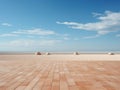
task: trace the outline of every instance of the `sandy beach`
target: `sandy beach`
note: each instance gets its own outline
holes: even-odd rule
[[[1,55],[0,56],[0,60],[38,60],[36,59],[43,60],[70,60],[85,61],[120,61],[120,54],[111,55],[105,54],[82,54],[78,55],[68,54],[63,54],[59,53],[61,54],[56,53],[55,55],[55,53],[50,55],[44,55],[46,54],[41,55],[27,54],[9,54],[5,55],[7,54]]]
[[[71,55],[34,55],[24,54],[26,55],[20,54],[22,55],[0,55],[0,90],[119,90],[120,86],[120,55],[118,54],[113,55],[103,54],[91,54]]]

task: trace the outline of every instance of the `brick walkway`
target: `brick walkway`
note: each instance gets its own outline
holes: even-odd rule
[[[0,90],[120,90],[120,62],[106,61],[73,61],[53,60],[35,60],[19,61],[16,60],[12,61],[0,61]]]

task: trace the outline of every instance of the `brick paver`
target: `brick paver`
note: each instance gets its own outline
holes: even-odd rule
[[[12,61],[0,61],[0,90],[120,90],[120,62],[118,61],[79,61],[59,60],[35,60],[19,61],[16,60]]]

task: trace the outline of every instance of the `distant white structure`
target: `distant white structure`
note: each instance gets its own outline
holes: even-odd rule
[[[50,53],[46,52],[46,55],[50,55]]]
[[[41,55],[41,53],[39,52],[35,52],[35,55]]]
[[[108,55],[114,55],[114,53],[109,52]]]
[[[73,55],[78,55],[78,52],[74,52]]]

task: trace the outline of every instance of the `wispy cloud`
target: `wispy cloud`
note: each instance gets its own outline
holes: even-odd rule
[[[84,24],[83,23],[71,22],[55,22],[58,24],[63,24],[68,26],[73,29],[77,29],[81,30],[92,31],[97,32],[97,35],[93,37],[92,35],[92,37],[88,37],[88,38],[97,37],[101,35],[104,35],[109,33],[114,32],[120,31],[120,12],[117,12],[105,11],[104,14],[100,14],[94,13],[94,15],[99,16],[96,18],[100,21],[96,22],[92,22]]]
[[[11,31],[10,33],[6,33],[0,34],[0,37],[7,37],[16,36],[20,36],[15,39],[17,40],[13,40],[9,41],[0,43],[0,46],[3,47],[15,47],[19,49],[19,47],[29,48],[33,48],[34,49],[36,47],[40,48],[45,47],[52,47],[56,45],[57,44],[62,42],[62,38],[63,38],[62,36],[59,38],[58,38],[60,34],[58,34],[55,32],[51,30],[46,30],[38,28],[36,29],[23,30]],[[23,39],[19,39],[23,36],[27,37]],[[67,36],[67,34],[63,35],[63,36]],[[34,38],[35,37],[37,36],[37,38]],[[48,37],[50,38],[45,38]],[[33,38],[31,38],[32,36]],[[55,37],[57,38],[54,38]]]
[[[37,35],[55,35],[56,33],[54,31],[50,30],[46,30],[38,28],[36,29],[25,30],[21,30],[12,32],[12,33],[17,34],[24,34]]]
[[[103,14],[94,12],[92,13],[94,17],[99,16],[101,16]]]
[[[8,26],[9,27],[13,25],[9,23],[3,23],[0,25],[4,26]]]
[[[120,37],[120,34],[117,34],[116,37]]]
[[[38,40],[34,40],[26,39],[22,40],[20,39],[16,39],[18,40],[13,40],[8,42],[2,43],[1,42],[0,46],[11,47],[9,46],[14,47],[34,47],[32,48],[37,47],[42,47],[53,46],[61,42],[60,40],[51,40],[53,39],[45,40],[46,39]],[[9,43],[9,44],[8,45],[8,43]]]
[[[0,37],[8,37],[15,36],[19,36],[15,34],[0,34]]]
[[[70,38],[68,37],[63,37],[64,40],[70,40]]]
[[[35,29],[32,29],[18,30],[10,32],[11,33],[6,33],[0,34],[0,37],[14,37],[19,36],[19,38],[23,36],[27,37],[28,38],[33,38],[37,36],[38,38],[43,39],[54,39],[65,40],[69,40],[70,38],[69,39],[69,34],[61,34],[54,32],[56,31],[51,30],[47,30],[39,28]]]
[[[86,36],[83,38],[87,39],[92,38],[96,38],[100,36],[101,35],[95,34],[97,35],[90,36]]]
[[[78,41],[80,39],[78,38],[74,38],[75,41]]]

